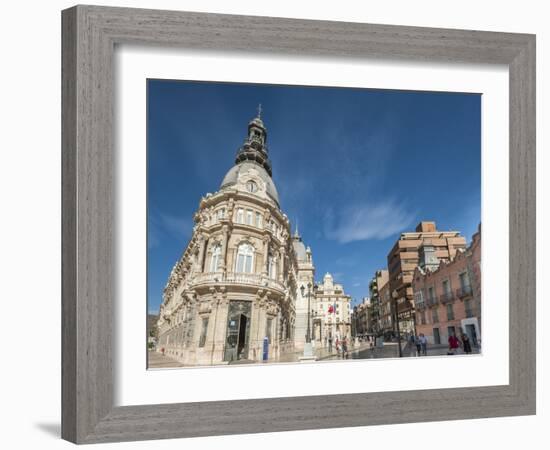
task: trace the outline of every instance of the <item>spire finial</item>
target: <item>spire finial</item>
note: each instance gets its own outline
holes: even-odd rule
[[[296,219],[295,233],[295,237],[299,237],[298,223],[298,219]]]
[[[262,111],[262,107],[261,103],[259,103],[257,112],[257,116],[260,120],[261,118]]]

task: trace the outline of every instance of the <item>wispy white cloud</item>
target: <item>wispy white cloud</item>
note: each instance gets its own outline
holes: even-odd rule
[[[344,256],[336,259],[334,262],[336,265],[346,267],[353,267],[357,266],[357,262],[356,257],[348,254]]]
[[[333,278],[336,283],[342,283],[342,281],[344,277],[344,273],[342,272],[331,272],[331,274]]]
[[[150,250],[151,249],[158,247],[160,244],[160,238],[158,229],[155,227],[150,226],[148,230],[147,242],[147,246]]]
[[[369,202],[347,206],[338,211],[329,210],[325,220],[325,236],[329,239],[344,243],[373,239],[381,240],[404,230],[413,223],[416,214],[412,212],[403,204],[389,198],[384,202],[373,203]]]
[[[190,235],[193,227],[193,220],[189,217],[179,217],[166,214],[160,214],[161,223],[167,231],[173,234],[178,237],[186,236]]]
[[[356,116],[356,122],[353,127],[347,122],[331,122],[330,127],[323,127],[318,130],[318,136],[312,138],[316,151],[316,158],[307,160],[301,158],[299,147],[295,149],[298,160],[289,160],[287,154],[272,153],[271,157],[274,165],[274,179],[278,188],[283,207],[291,213],[291,220],[296,215],[300,216],[300,222],[307,223],[308,217],[301,214],[305,209],[311,214],[323,214],[326,207],[325,198],[345,196],[349,200],[362,192],[371,192],[380,188],[387,179],[387,175],[396,147],[395,139],[396,129],[399,125],[396,118],[387,111],[375,119],[380,125],[372,127],[372,117],[364,117],[358,112]],[[286,170],[278,170],[281,166]],[[338,152],[333,151],[337,148]]]
[[[175,238],[183,241],[189,238],[192,232],[193,222],[191,218],[185,217],[180,217],[162,213],[155,214],[152,214],[149,221],[148,234],[148,248],[157,248],[168,233],[171,239]]]

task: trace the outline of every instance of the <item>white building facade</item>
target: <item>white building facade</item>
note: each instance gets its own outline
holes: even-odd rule
[[[158,323],[159,337],[158,350],[186,365],[224,364],[239,361],[260,361],[265,359],[264,340],[268,341],[268,360],[277,359],[281,353],[294,352],[295,329],[299,266],[287,216],[280,210],[278,193],[271,177],[271,165],[266,144],[267,130],[259,116],[248,124],[248,135],[242,147],[238,150],[234,166],[226,174],[218,191],[202,198],[194,218],[195,224],[192,237],[183,254],[172,270],[164,290]]]
[[[326,273],[321,284],[319,283],[312,312],[313,334],[313,339],[316,344],[325,346],[329,338],[335,339],[351,338],[351,297],[345,293],[342,285],[335,283],[333,277],[330,273]]]
[[[297,351],[303,351],[305,345],[308,327],[308,303],[311,310],[309,318],[310,332],[310,338],[312,335],[312,313],[315,303],[315,299],[313,291],[315,268],[313,262],[311,249],[304,244],[297,230],[291,240],[296,254],[298,269],[298,290],[296,300],[295,347]],[[304,294],[300,291],[302,286],[304,286]],[[308,285],[310,297],[308,298]]]

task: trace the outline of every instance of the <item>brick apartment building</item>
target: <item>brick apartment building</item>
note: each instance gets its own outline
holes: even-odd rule
[[[435,267],[417,267],[414,273],[412,283],[416,312],[416,328],[417,334],[423,333],[427,337],[430,344],[446,344],[450,334],[467,333],[473,346],[479,346],[481,341],[481,232],[480,227],[473,237],[472,242],[466,250],[457,250],[454,256],[450,259],[441,259]]]
[[[372,279],[369,284],[370,302],[369,326],[368,327],[370,332],[377,335],[381,334],[384,329],[382,322],[382,317],[383,313],[382,308],[382,301],[380,293],[381,289],[388,283],[388,271],[385,269],[381,269],[376,271]],[[391,321],[388,327],[391,328]]]
[[[396,335],[396,331],[394,324],[393,308],[392,303],[392,299],[390,293],[390,284],[391,283],[387,282],[380,287],[379,288],[380,318],[380,329],[381,333],[386,337],[384,338],[389,338]]]
[[[424,270],[435,269],[441,262],[449,261],[454,258],[457,252],[466,248],[466,239],[456,231],[438,231],[435,222],[424,221],[419,223],[414,232],[404,232],[396,242],[387,257],[389,276],[389,287],[390,295],[397,305],[398,321],[401,333],[414,333],[415,327],[415,312],[414,295],[412,286],[413,276],[417,265]]]

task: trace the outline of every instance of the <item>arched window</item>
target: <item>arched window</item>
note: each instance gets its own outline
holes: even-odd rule
[[[257,187],[256,183],[253,181],[251,180],[247,182],[246,185],[247,190],[252,193],[256,192],[258,188]]]
[[[236,266],[236,272],[253,273],[253,263],[254,249],[251,244],[246,243],[242,243],[238,248]]]
[[[221,246],[220,244],[216,244],[212,249],[211,259],[210,264],[210,272],[216,272],[218,271],[221,255]]]

